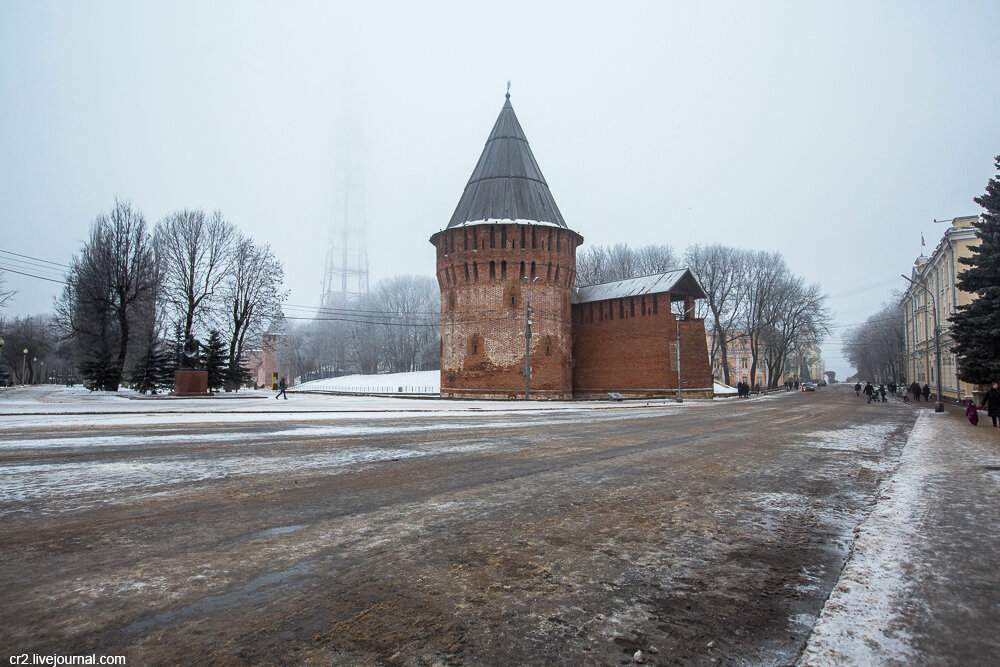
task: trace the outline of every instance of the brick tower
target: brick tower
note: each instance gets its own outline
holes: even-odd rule
[[[510,102],[509,92],[486,145],[447,227],[430,238],[437,251],[436,273],[441,291],[441,393],[443,397],[508,399],[526,396],[526,340],[530,345],[530,399],[567,399],[572,397],[572,354],[571,305],[577,247],[584,239],[567,227],[533,155]]]

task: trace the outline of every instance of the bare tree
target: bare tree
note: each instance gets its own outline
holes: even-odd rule
[[[282,290],[284,274],[282,265],[268,245],[258,245],[250,238],[240,235],[233,244],[233,268],[220,288],[220,326],[230,341],[228,362],[231,368],[239,363],[248,340],[255,340],[263,336],[271,322],[280,315],[280,306],[288,294]]]
[[[768,374],[768,388],[776,389],[789,354],[796,350],[811,352],[816,349],[820,340],[829,330],[830,315],[825,306],[826,298],[819,283],[805,286],[801,278],[786,273],[776,285],[773,297],[770,302],[770,312],[767,317],[768,324],[762,337]]]
[[[3,288],[6,283],[6,275],[4,271],[0,270],[0,312],[17,292],[14,290],[7,290]]]
[[[677,260],[670,245],[648,245],[633,251],[627,244],[616,244],[612,246],[591,246],[577,254],[577,285],[591,285],[665,272],[677,268]]]
[[[406,372],[424,369],[423,363],[435,357],[427,348],[433,348],[439,352],[440,291],[435,280],[428,276],[402,275],[380,281],[372,295],[372,301],[379,312],[383,323],[384,357],[384,368],[389,372]]]
[[[66,287],[56,306],[57,315],[65,333],[76,340],[82,358],[102,367],[100,386],[106,390],[117,390],[122,379],[134,327],[146,321],[155,308],[159,271],[144,217],[127,202],[117,200],[110,214],[99,216],[92,225],[91,234],[79,257],[74,257],[71,263]]]
[[[857,370],[860,377],[875,382],[883,383],[891,381],[902,383],[905,379],[904,319],[901,306],[897,303],[889,303],[879,312],[869,318],[861,325],[852,329],[846,334],[842,350],[845,357]]]
[[[716,357],[720,359],[724,382],[730,385],[730,372],[728,358],[728,345],[738,332],[737,319],[740,313],[738,298],[741,292],[739,280],[744,253],[737,249],[718,244],[706,246],[695,245],[688,248],[685,254],[685,262],[705,291],[709,323],[709,327],[713,333],[710,354],[710,365],[714,368]]]
[[[774,302],[777,298],[781,287],[788,274],[788,269],[780,253],[771,253],[763,251],[749,251],[744,253],[744,260],[741,264],[740,287],[741,321],[751,357],[749,377],[755,378],[757,367],[761,362],[765,336],[769,334],[775,318]]]
[[[16,317],[3,323],[0,332],[5,342],[3,349],[3,359],[6,369],[0,370],[0,377],[11,376],[16,383],[31,384],[44,380],[45,369],[52,370],[62,366],[61,351],[58,341],[58,335],[54,327],[53,318],[49,315],[34,315],[23,317]],[[21,352],[25,349],[29,350],[26,355]]]
[[[233,248],[238,235],[236,228],[217,211],[209,218],[203,211],[185,209],[173,213],[162,219],[155,229],[155,244],[157,255],[163,274],[163,295],[182,324],[185,339],[190,334],[195,323],[205,319],[205,309],[233,269]]]
[[[385,336],[385,328],[377,318],[372,316],[377,309],[377,302],[369,295],[362,299],[358,305],[358,315],[352,318],[347,330],[347,349],[357,371],[362,374],[375,374],[381,370],[386,345]]]

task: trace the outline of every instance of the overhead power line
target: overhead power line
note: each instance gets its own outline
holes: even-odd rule
[[[6,266],[0,265],[0,270],[7,271],[14,273],[47,281],[52,282],[63,284],[68,284],[65,280],[49,278],[17,270]]]
[[[48,260],[1,249],[0,248],[0,253],[4,254],[13,255],[19,257],[49,264],[63,268],[70,268],[69,265],[59,263]]]

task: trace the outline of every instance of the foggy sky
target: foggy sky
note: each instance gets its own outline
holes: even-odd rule
[[[245,232],[271,245],[285,266],[290,304],[318,306],[327,239],[334,216],[339,149],[345,142],[362,144],[372,281],[400,273],[433,274],[434,252],[427,238],[447,224],[504,101],[505,83],[512,79],[511,101],[566,222],[590,244],[671,244],[679,255],[692,242],[781,251],[794,272],[825,287],[838,320],[823,350],[828,368],[843,378],[852,371],[840,357],[840,336],[890,299],[920,251],[921,232],[932,250],[944,229],[931,220],[979,213],[971,198],[982,193],[1000,153],[1000,77],[995,48],[1000,2],[447,3],[51,3],[3,1],[0,12],[0,248],[65,264],[78,251],[92,220],[120,198],[129,199],[152,223],[179,208],[219,209]],[[19,290],[5,316],[47,312],[60,285],[7,273],[7,287]]]

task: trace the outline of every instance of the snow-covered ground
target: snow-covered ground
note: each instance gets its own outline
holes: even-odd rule
[[[351,375],[305,382],[289,390],[293,391],[323,391],[357,393],[397,393],[435,395],[440,393],[440,370],[374,375]]]
[[[377,393],[440,394],[440,370],[416,372],[376,375],[352,375],[305,382],[291,389],[291,391],[324,391],[356,393],[360,394]],[[714,394],[721,396],[737,394],[737,389],[717,382],[714,385]]]
[[[956,427],[969,427],[943,413],[922,412],[910,433],[898,471],[883,487],[869,516],[857,528],[851,555],[815,626],[800,663],[818,666],[938,663],[943,656],[929,657],[916,646],[918,634],[927,642],[928,627],[935,636],[947,637],[954,628],[980,619],[981,607],[990,607],[989,599],[974,583],[984,579],[995,581],[995,563],[959,572],[959,580],[949,583],[949,564],[962,560],[960,555],[981,550],[988,553],[994,549],[990,497],[997,497],[996,482],[979,470],[1000,469],[1000,457],[992,446],[978,447],[975,438],[990,440],[988,430],[971,428],[966,438],[956,438]],[[970,529],[962,521],[965,512],[973,515]],[[982,502],[983,507],[975,507],[964,493]],[[963,660],[953,659],[940,664],[962,664]],[[983,665],[992,661],[982,655]],[[964,492],[952,495],[956,487]]]
[[[201,398],[149,397],[124,389],[118,392],[91,392],[82,387],[66,387],[55,385],[37,385],[0,390],[0,433],[31,426],[75,426],[120,424],[137,425],[158,425],[198,423],[305,421],[339,419],[393,420],[405,415],[413,416],[418,414],[457,415],[479,412],[498,414],[534,412],[586,412],[657,406],[674,410],[710,405],[709,401],[686,401],[679,405],[670,400],[625,401],[486,401],[419,398],[311,393],[301,387],[289,389],[289,400],[275,400],[275,392],[269,390],[247,391]],[[371,387],[378,387],[378,378],[387,376],[372,376],[367,381]]]

